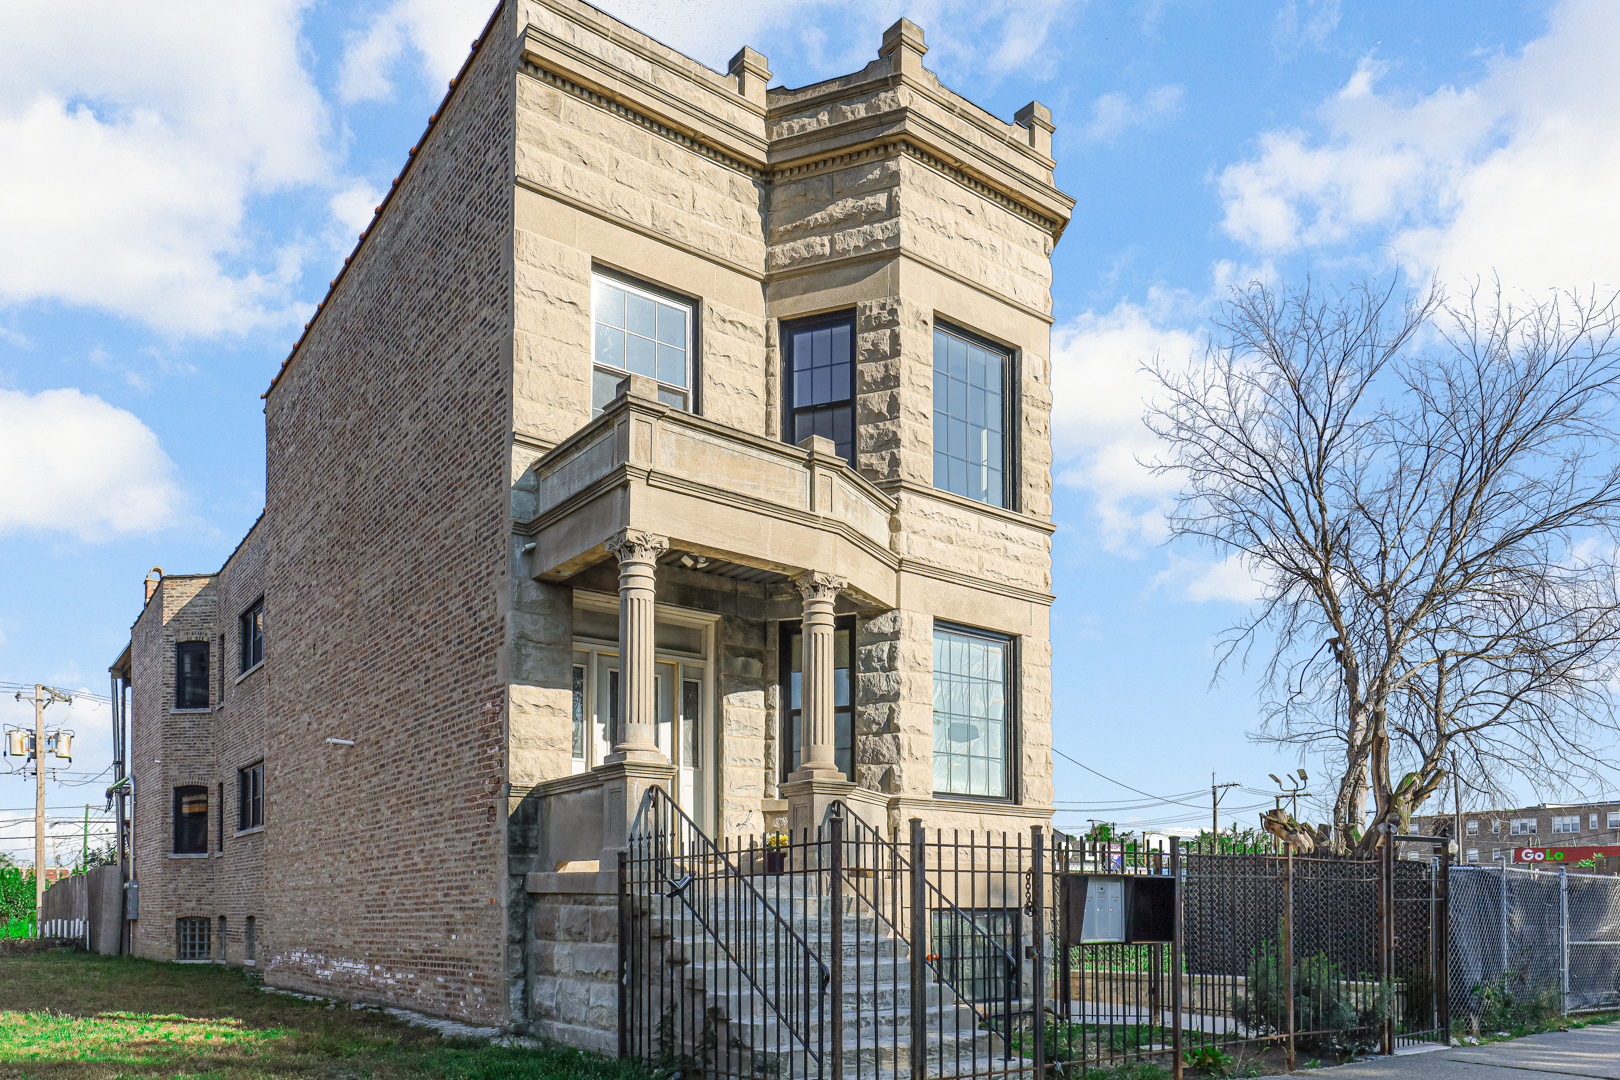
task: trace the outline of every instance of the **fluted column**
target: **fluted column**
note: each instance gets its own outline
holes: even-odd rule
[[[845,579],[813,570],[797,578],[795,583],[803,599],[803,615],[801,733],[801,765],[791,779],[844,778],[836,762],[834,703],[834,606],[838,593],[848,586]]]
[[[656,746],[654,626],[655,561],[668,547],[667,538],[630,529],[622,529],[607,543],[607,551],[618,559],[620,574],[619,582],[620,702],[621,709],[619,739],[606,759],[608,763],[627,760],[666,760]]]

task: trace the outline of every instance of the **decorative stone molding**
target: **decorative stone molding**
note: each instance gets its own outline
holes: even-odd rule
[[[659,555],[668,550],[669,542],[667,537],[627,528],[619,531],[605,545],[608,553],[616,558],[619,563],[633,562],[654,563]]]
[[[805,603],[832,603],[840,592],[848,589],[848,582],[845,578],[818,571],[810,571],[794,579],[794,583]]]

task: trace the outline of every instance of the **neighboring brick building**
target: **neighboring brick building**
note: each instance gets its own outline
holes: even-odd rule
[[[1463,812],[1459,818],[1456,814],[1414,815],[1414,830],[1431,835],[1442,829],[1446,835],[1460,835],[1457,861],[1467,864],[1493,865],[1499,861],[1515,863],[1514,849],[1558,847],[1620,847],[1620,799],[1596,803],[1540,805],[1525,808]],[[1605,859],[1600,872],[1620,874],[1620,859]],[[1523,864],[1535,868],[1550,868],[1543,865]]]
[[[647,784],[665,785],[711,836],[811,825],[833,798],[882,827],[918,816],[935,825],[1024,830],[1050,818],[1050,255],[1073,206],[1053,185],[1049,112],[1033,102],[1010,125],[956,96],[923,67],[923,31],[897,22],[863,71],[800,89],[767,89],[766,57],[744,48],[722,76],[576,0],[508,0],[496,12],[387,199],[266,395],[267,505],[263,518],[218,575],[163,578],[134,628],[124,676],[131,680],[138,954],[174,958],[207,926],[215,955],[237,963],[253,926],[257,963],[269,984],[406,1006],[610,1048],[611,859]],[[241,672],[244,616],[262,595],[263,664]],[[177,851],[202,790],[208,810],[207,856]],[[181,670],[196,641],[213,645],[202,703]],[[262,826],[241,810],[262,761]]]

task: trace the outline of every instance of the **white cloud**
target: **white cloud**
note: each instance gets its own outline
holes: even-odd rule
[[[427,75],[439,82],[453,77],[468,56],[471,44],[488,19],[495,5],[485,0],[398,0],[378,13],[368,27],[347,35],[338,89],[340,98],[346,103],[389,99],[394,95],[393,71],[408,49]]]
[[[1278,12],[1274,26],[1273,42],[1280,50],[1289,51],[1303,45],[1320,46],[1337,27],[1341,19],[1341,0],[1304,0],[1302,12],[1299,0],[1286,0]]]
[[[86,540],[106,539],[113,534],[150,532],[171,523],[182,501],[173,476],[173,464],[160,446],[156,435],[131,413],[73,389],[57,389],[34,394],[0,390],[0,533],[15,530],[64,531]]]
[[[1239,556],[1231,555],[1219,560],[1188,559],[1171,552],[1166,569],[1155,576],[1151,587],[1177,592],[1185,599],[1193,602],[1224,601],[1248,605],[1263,596],[1264,584],[1255,577]]]
[[[1173,116],[1179,111],[1184,88],[1179,85],[1164,85],[1151,90],[1139,101],[1134,101],[1126,94],[1115,92],[1102,95],[1093,105],[1092,118],[1082,130],[1082,137],[1090,141],[1107,141],[1132,128],[1149,126]]]
[[[1167,536],[1163,514],[1176,482],[1173,477],[1153,476],[1139,461],[1153,459],[1161,448],[1142,420],[1153,385],[1141,368],[1157,356],[1175,365],[1202,353],[1197,334],[1172,324],[1170,299],[1154,292],[1148,308],[1123,301],[1104,315],[1090,312],[1053,328],[1052,429],[1058,481],[1093,493],[1105,547],[1117,551],[1136,539],[1155,542]]]
[[[246,220],[250,200],[259,195],[323,181],[331,167],[326,109],[300,58],[301,0],[270,0],[259,4],[221,5],[196,2],[114,5],[97,9],[94,18],[74,18],[60,6],[17,4],[0,6],[0,139],[12,168],[0,170],[0,302],[54,300],[104,309],[172,333],[236,332],[295,318],[290,288],[297,269],[296,252],[287,248],[262,251]]]
[[[1547,34],[1513,56],[1498,57],[1474,85],[1442,87],[1422,97],[1379,89],[1389,70],[1373,57],[1364,58],[1342,89],[1319,109],[1320,131],[1277,130],[1262,134],[1258,156],[1222,170],[1218,180],[1227,234],[1265,253],[1280,253],[1373,239],[1420,274],[1439,269],[1449,280],[1498,273],[1506,283],[1527,288],[1620,283],[1620,202],[1612,194],[1620,166],[1620,74],[1613,58],[1620,49],[1620,6],[1589,0],[1571,0],[1554,9]]]
[[[334,195],[329,202],[329,208],[337,222],[345,227],[344,248],[352,245],[354,238],[368,226],[375,215],[376,206],[381,203],[382,193],[368,184],[358,182]]]

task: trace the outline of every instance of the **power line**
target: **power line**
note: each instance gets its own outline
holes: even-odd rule
[[[1197,809],[1201,814],[1203,807],[1187,803],[1178,798],[1165,798],[1151,794],[1131,786],[1106,775],[1086,765],[1053,746],[1052,752],[1090,773],[1151,800],[1157,804],[1185,806],[1191,809]]]

